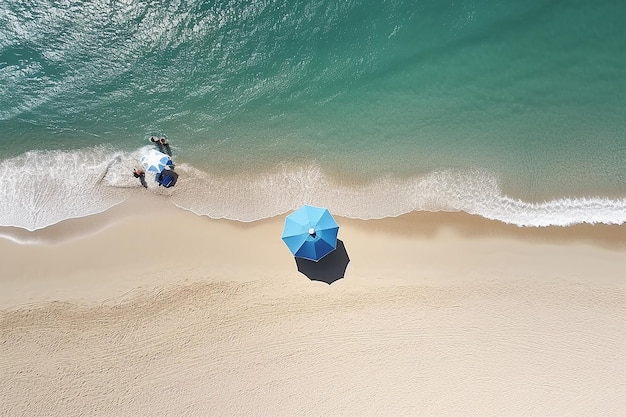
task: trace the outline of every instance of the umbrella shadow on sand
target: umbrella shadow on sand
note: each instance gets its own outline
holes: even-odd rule
[[[295,257],[298,271],[307,276],[310,280],[323,282],[330,284],[344,277],[348,264],[350,260],[342,240],[337,239],[337,245],[335,250],[316,262],[311,260]]]

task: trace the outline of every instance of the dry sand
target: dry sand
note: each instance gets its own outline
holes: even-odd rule
[[[392,219],[361,221],[340,218],[340,239],[350,260],[344,278],[330,284],[312,281],[297,270],[295,261],[281,240],[282,217],[246,224],[195,216],[155,199],[137,198],[94,217],[71,220],[31,234],[9,228],[0,228],[0,356],[0,416],[36,415],[145,416],[173,415],[259,416],[572,415],[624,415],[626,410],[626,227],[580,225],[568,228],[523,229],[458,213],[416,213]],[[337,268],[342,256],[334,257],[324,272]]]

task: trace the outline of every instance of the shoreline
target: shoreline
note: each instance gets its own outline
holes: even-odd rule
[[[412,211],[395,216],[388,216],[380,218],[362,219],[333,215],[343,222],[356,227],[374,228],[391,234],[411,235],[421,237],[435,234],[442,229],[452,229],[460,235],[467,237],[477,237],[496,236],[556,242],[576,241],[589,243],[606,248],[626,248],[626,236],[619,231],[626,231],[626,224],[580,223],[564,226],[522,226],[461,211]],[[14,226],[0,226],[0,241],[10,241],[16,244],[56,244],[93,235],[111,226],[147,215],[162,215],[169,216],[178,213],[186,213],[208,221],[225,223],[244,228],[283,219],[290,212],[252,221],[244,221],[225,218],[213,218],[207,215],[197,214],[188,209],[176,206],[171,200],[156,194],[135,194],[101,212],[89,215],[66,219],[42,228],[31,230]]]

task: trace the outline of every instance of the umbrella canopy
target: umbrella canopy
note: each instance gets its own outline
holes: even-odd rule
[[[337,242],[338,225],[328,210],[323,208],[305,205],[286,217],[282,237],[282,239],[295,257],[317,261],[321,259],[336,248]]]
[[[154,149],[150,149],[142,156],[140,160],[142,165],[147,172],[158,173],[162,172],[167,165],[172,165],[172,160],[168,155],[158,151]]]

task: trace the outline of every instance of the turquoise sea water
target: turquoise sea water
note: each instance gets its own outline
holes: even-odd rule
[[[336,214],[361,218],[393,216],[415,210],[459,210],[518,225],[539,226],[581,223],[624,223],[626,217],[626,2],[532,1],[527,2],[410,0],[332,2],[319,0],[213,1],[86,1],[1,0],[0,11],[0,225],[36,229],[70,218],[102,211],[138,192],[160,193],[180,207],[204,215],[248,221],[280,214],[306,203],[327,206]],[[180,180],[176,187],[162,190],[151,181],[147,192],[131,174],[153,134],[168,135]]]

